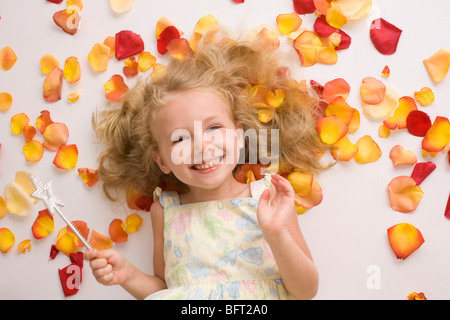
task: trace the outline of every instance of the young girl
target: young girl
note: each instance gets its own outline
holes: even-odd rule
[[[294,170],[317,172],[320,168],[319,155],[325,148],[317,134],[314,115],[318,102],[290,78],[287,68],[280,65],[273,50],[266,50],[256,42],[250,43],[237,42],[226,38],[219,40],[217,31],[204,36],[194,55],[181,60],[173,60],[162,75],[148,82],[141,82],[128,92],[120,108],[106,108],[94,122],[95,130],[107,146],[100,158],[99,172],[107,196],[115,200],[110,192],[132,186],[155,200],[150,209],[154,239],[154,275],[145,275],[114,249],[86,251],[85,255],[97,280],[104,285],[120,285],[138,299],[312,299],[318,290],[318,275],[309,250],[298,225],[293,188],[285,176]],[[244,183],[235,178],[236,173],[248,159],[252,146],[246,145],[242,132],[279,129],[278,155],[271,151],[271,159],[280,164],[279,170],[254,173],[259,180],[251,179]],[[280,106],[268,106],[261,102],[260,92],[280,92]],[[261,139],[258,144],[273,142],[271,134],[268,139]],[[245,157],[244,161],[239,161],[240,150]],[[270,120],[262,118],[266,113],[272,116]]]

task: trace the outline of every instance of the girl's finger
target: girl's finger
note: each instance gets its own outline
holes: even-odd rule
[[[104,277],[104,276],[109,274],[112,273],[113,268],[112,267],[111,265],[107,265],[106,267],[93,271],[93,273],[96,278]]]

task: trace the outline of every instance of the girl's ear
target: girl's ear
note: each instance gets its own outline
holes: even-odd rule
[[[162,172],[166,174],[169,174],[171,171],[169,167],[165,165],[165,164],[162,158],[158,152],[153,152],[152,155],[153,158],[158,165]]]

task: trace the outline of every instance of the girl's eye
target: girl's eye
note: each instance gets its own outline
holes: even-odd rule
[[[181,142],[190,138],[186,136],[180,136],[175,139],[171,141],[173,141],[173,143]]]
[[[216,130],[220,128],[220,126],[218,125],[216,125],[211,127],[207,130],[209,131],[212,130]]]

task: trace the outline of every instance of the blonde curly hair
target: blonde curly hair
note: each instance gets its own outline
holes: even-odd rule
[[[234,120],[242,124],[244,132],[249,129],[253,129],[258,133],[260,129],[266,129],[270,133],[272,129],[279,129],[279,162],[282,168],[295,168],[310,172],[317,172],[323,168],[318,156],[328,147],[321,140],[317,133],[315,116],[319,103],[318,98],[294,85],[284,67],[280,65],[279,56],[272,50],[268,50],[256,42],[233,41],[226,37],[218,41],[218,30],[212,30],[202,38],[196,49],[195,54],[182,60],[173,59],[168,65],[163,75],[153,80],[149,78],[140,81],[126,93],[119,106],[107,105],[93,115],[92,123],[97,137],[106,145],[106,149],[99,155],[99,177],[103,183],[104,192],[109,199],[115,200],[112,191],[120,191],[132,186],[142,194],[151,197],[155,187],[164,181],[181,183],[171,172],[168,176],[162,172],[152,156],[153,152],[158,151],[155,117],[156,113],[167,104],[171,96],[177,92],[198,88],[211,88],[222,94],[228,103]],[[249,90],[244,89],[256,84],[262,84],[267,88],[285,90],[286,96],[270,121],[263,124],[258,118],[258,108],[252,106]],[[245,161],[248,161],[249,154],[248,145],[245,144]],[[270,134],[268,140],[266,146],[270,145]]]

